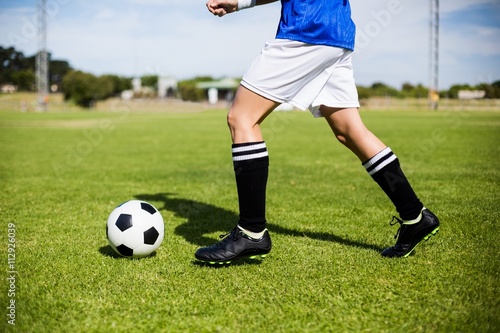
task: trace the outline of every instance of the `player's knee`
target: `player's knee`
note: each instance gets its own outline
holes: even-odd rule
[[[234,130],[244,130],[244,129],[252,126],[252,125],[248,123],[248,121],[242,118],[240,114],[238,117],[237,113],[229,111],[228,115],[227,116],[227,124],[229,128],[229,129]]]
[[[237,126],[237,117],[230,111],[227,115],[227,124],[229,128],[230,129],[232,130],[236,128]]]

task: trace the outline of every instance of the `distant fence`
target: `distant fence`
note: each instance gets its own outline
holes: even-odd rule
[[[127,101],[122,101],[119,97],[97,102],[94,109],[83,109],[71,103],[63,101],[62,94],[50,94],[48,112],[73,112],[82,110],[91,111],[102,111],[113,110],[118,104],[121,107],[126,106],[128,110],[132,112],[149,111],[164,112],[163,111],[185,112],[183,111],[193,112],[216,108],[224,109],[228,109],[230,105],[226,103],[215,105],[210,105],[206,102],[195,103],[171,99],[139,99]],[[426,111],[430,109],[426,98],[408,98],[402,99],[390,97],[378,97],[360,101],[362,110]],[[469,100],[449,99],[441,99],[438,104],[438,110],[451,111],[500,111],[500,99],[473,99]],[[35,112],[37,109],[37,97],[36,93],[15,93],[11,94],[0,94],[0,111],[21,112]]]
[[[390,97],[372,98],[360,101],[361,105],[361,109],[370,110],[420,110],[424,111],[430,109],[428,100],[425,98],[418,99],[414,98],[408,98],[402,99]],[[438,110],[457,111],[500,111],[500,99],[472,99],[468,100],[448,99],[441,99],[438,103]]]

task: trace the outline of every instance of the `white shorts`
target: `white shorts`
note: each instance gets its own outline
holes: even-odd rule
[[[359,107],[358,95],[354,79],[351,58],[352,51],[341,48],[319,45],[314,45],[301,42],[281,39],[275,39],[267,43],[261,53],[254,61],[243,77],[241,84],[248,89],[264,97],[279,103],[289,103],[302,110],[309,109],[316,118],[322,116],[318,108],[322,105],[339,108]]]

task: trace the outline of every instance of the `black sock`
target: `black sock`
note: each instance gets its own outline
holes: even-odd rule
[[[266,189],[268,174],[269,158],[265,142],[249,142],[251,143],[232,144],[232,153],[238,196],[240,214],[238,223],[240,227],[252,232],[262,232],[265,228],[266,222],[265,213]]]
[[[366,170],[379,185],[394,204],[402,220],[412,220],[418,217],[423,207],[423,205],[414,192],[406,177],[400,167],[399,160],[389,147],[387,147],[367,161],[362,164]]]

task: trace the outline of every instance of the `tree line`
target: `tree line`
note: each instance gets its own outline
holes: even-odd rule
[[[90,107],[95,101],[105,99],[115,95],[131,87],[131,79],[114,75],[110,75],[96,76],[92,74],[73,69],[67,61],[63,60],[52,59],[52,55],[48,53],[49,70],[48,81],[51,92],[63,92],[65,100],[72,100],[75,104],[85,107]],[[0,46],[0,85],[7,84],[11,84],[16,86],[18,91],[36,91],[36,54],[32,56],[26,56],[21,52],[12,47],[7,48]]]
[[[369,86],[357,86],[359,97],[361,99],[367,99],[373,97],[383,97],[381,96],[399,98],[427,98],[429,91],[429,89],[421,84],[413,85],[410,83],[403,83],[401,89],[398,90],[381,82],[377,82]],[[470,90],[468,91],[478,90],[486,92],[484,98],[489,99],[500,99],[500,79],[491,84],[487,83],[481,83],[476,85],[462,84],[457,84],[453,85],[448,89],[439,91],[439,97],[443,98],[458,99],[458,92],[462,90]]]
[[[12,84],[16,86],[19,91],[35,91],[35,79],[36,55],[30,56],[26,56],[21,52],[12,47],[6,48],[0,46],[0,84]],[[64,76],[71,70],[71,68],[68,62],[63,60],[53,60],[50,53],[48,57],[50,64],[49,82],[53,85],[60,85]]]
[[[53,87],[52,91],[62,92],[65,99],[83,107],[90,107],[97,101],[119,95],[122,91],[132,89],[132,78],[109,74],[98,76],[72,68],[67,61],[54,59],[49,52],[49,86]],[[6,47],[0,46],[0,85],[7,84],[14,84],[19,91],[36,91],[35,69],[36,65],[36,55],[26,56],[21,52],[12,47]],[[410,83],[404,83],[400,90],[380,82],[376,82],[369,86],[357,85],[360,100],[374,97],[415,98],[426,98],[429,92],[427,87],[420,84],[414,85]],[[481,83],[474,86],[466,84],[457,84],[447,89],[439,92],[440,98],[458,98],[459,90],[480,90],[485,91],[485,98],[492,99],[500,98],[500,80],[491,84],[487,83]],[[178,97],[184,100],[193,101],[200,101],[206,99],[205,92],[197,87],[197,82],[210,81],[214,78],[207,76],[202,76],[178,82]],[[141,78],[142,86],[156,88],[158,83],[158,75],[146,75]]]

